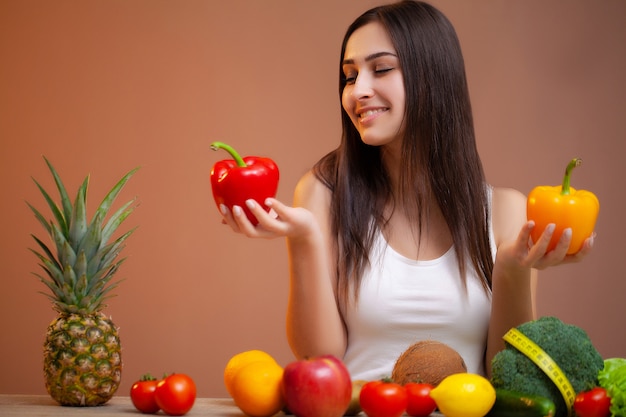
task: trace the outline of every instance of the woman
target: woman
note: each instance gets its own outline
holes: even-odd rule
[[[225,221],[238,233],[261,238],[287,237],[290,273],[287,331],[290,345],[297,358],[331,353],[343,359],[354,379],[374,379],[390,375],[396,358],[411,344],[419,340],[434,339],[450,345],[462,355],[470,372],[489,375],[491,357],[503,347],[502,335],[509,329],[534,318],[535,270],[581,259],[591,250],[592,236],[576,255],[566,256],[572,230],[563,233],[555,250],[545,252],[554,229],[551,224],[533,246],[529,240],[534,224],[526,219],[526,197],[516,190],[489,187],[485,179],[476,147],[470,103],[462,55],[456,33],[447,18],[427,3],[403,1],[365,11],[348,29],[342,45],[340,75],[343,133],[339,147],[321,159],[296,187],[293,207],[268,198],[274,215],[267,214],[254,200],[246,203],[260,223],[255,227],[247,220],[240,207],[222,208]]]

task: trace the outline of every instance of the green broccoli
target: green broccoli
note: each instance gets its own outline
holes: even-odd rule
[[[559,366],[570,382],[576,393],[589,389],[597,385],[598,381],[598,372],[603,369],[604,363],[603,359],[592,343],[586,332],[575,325],[569,325],[554,317],[542,317],[536,320],[525,323],[517,327],[520,332],[540,346]],[[492,361],[492,373],[491,382],[495,388],[501,388],[545,397],[551,399],[556,406],[556,417],[564,417],[568,415],[566,403],[558,388],[541,369],[528,358],[509,343],[505,343],[507,347],[495,355]]]

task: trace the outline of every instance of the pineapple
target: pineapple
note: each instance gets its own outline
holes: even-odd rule
[[[134,200],[127,202],[106,220],[112,203],[126,183],[138,168],[131,170],[108,192],[88,224],[86,216],[86,205],[89,176],[82,182],[73,205],[57,172],[48,160],[44,157],[60,195],[60,208],[40,184],[34,180],[51,210],[55,220],[49,221],[31,204],[27,203],[54,243],[50,248],[40,239],[32,235],[41,250],[30,249],[38,258],[44,274],[34,273],[49,289],[50,293],[44,293],[51,301],[59,316],[48,327],[44,348],[44,372],[47,391],[59,404],[69,406],[94,406],[106,403],[115,393],[120,384],[122,368],[121,349],[117,326],[101,311],[105,306],[104,301],[111,297],[111,292],[120,282],[111,280],[125,259],[116,259],[134,228],[108,244],[110,238],[118,227],[134,209]]]

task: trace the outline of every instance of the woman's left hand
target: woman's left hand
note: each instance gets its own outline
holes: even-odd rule
[[[567,256],[567,253],[572,237],[571,229],[565,229],[562,234],[556,247],[552,251],[547,251],[548,246],[555,229],[555,225],[551,224],[547,225],[538,241],[533,244],[530,238],[531,232],[535,226],[534,221],[528,221],[524,225],[515,241],[505,243],[498,248],[498,259],[508,264],[510,267],[544,269],[551,266],[569,263],[580,262],[592,249],[595,233],[586,239],[581,249],[575,253]]]

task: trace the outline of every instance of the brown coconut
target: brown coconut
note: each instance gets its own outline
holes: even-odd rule
[[[467,368],[463,359],[458,352],[446,344],[432,340],[420,341],[412,345],[400,355],[395,364],[392,373],[392,380],[402,385],[409,382],[419,382],[431,384],[435,386],[439,384],[445,377],[455,373],[467,372]]]

